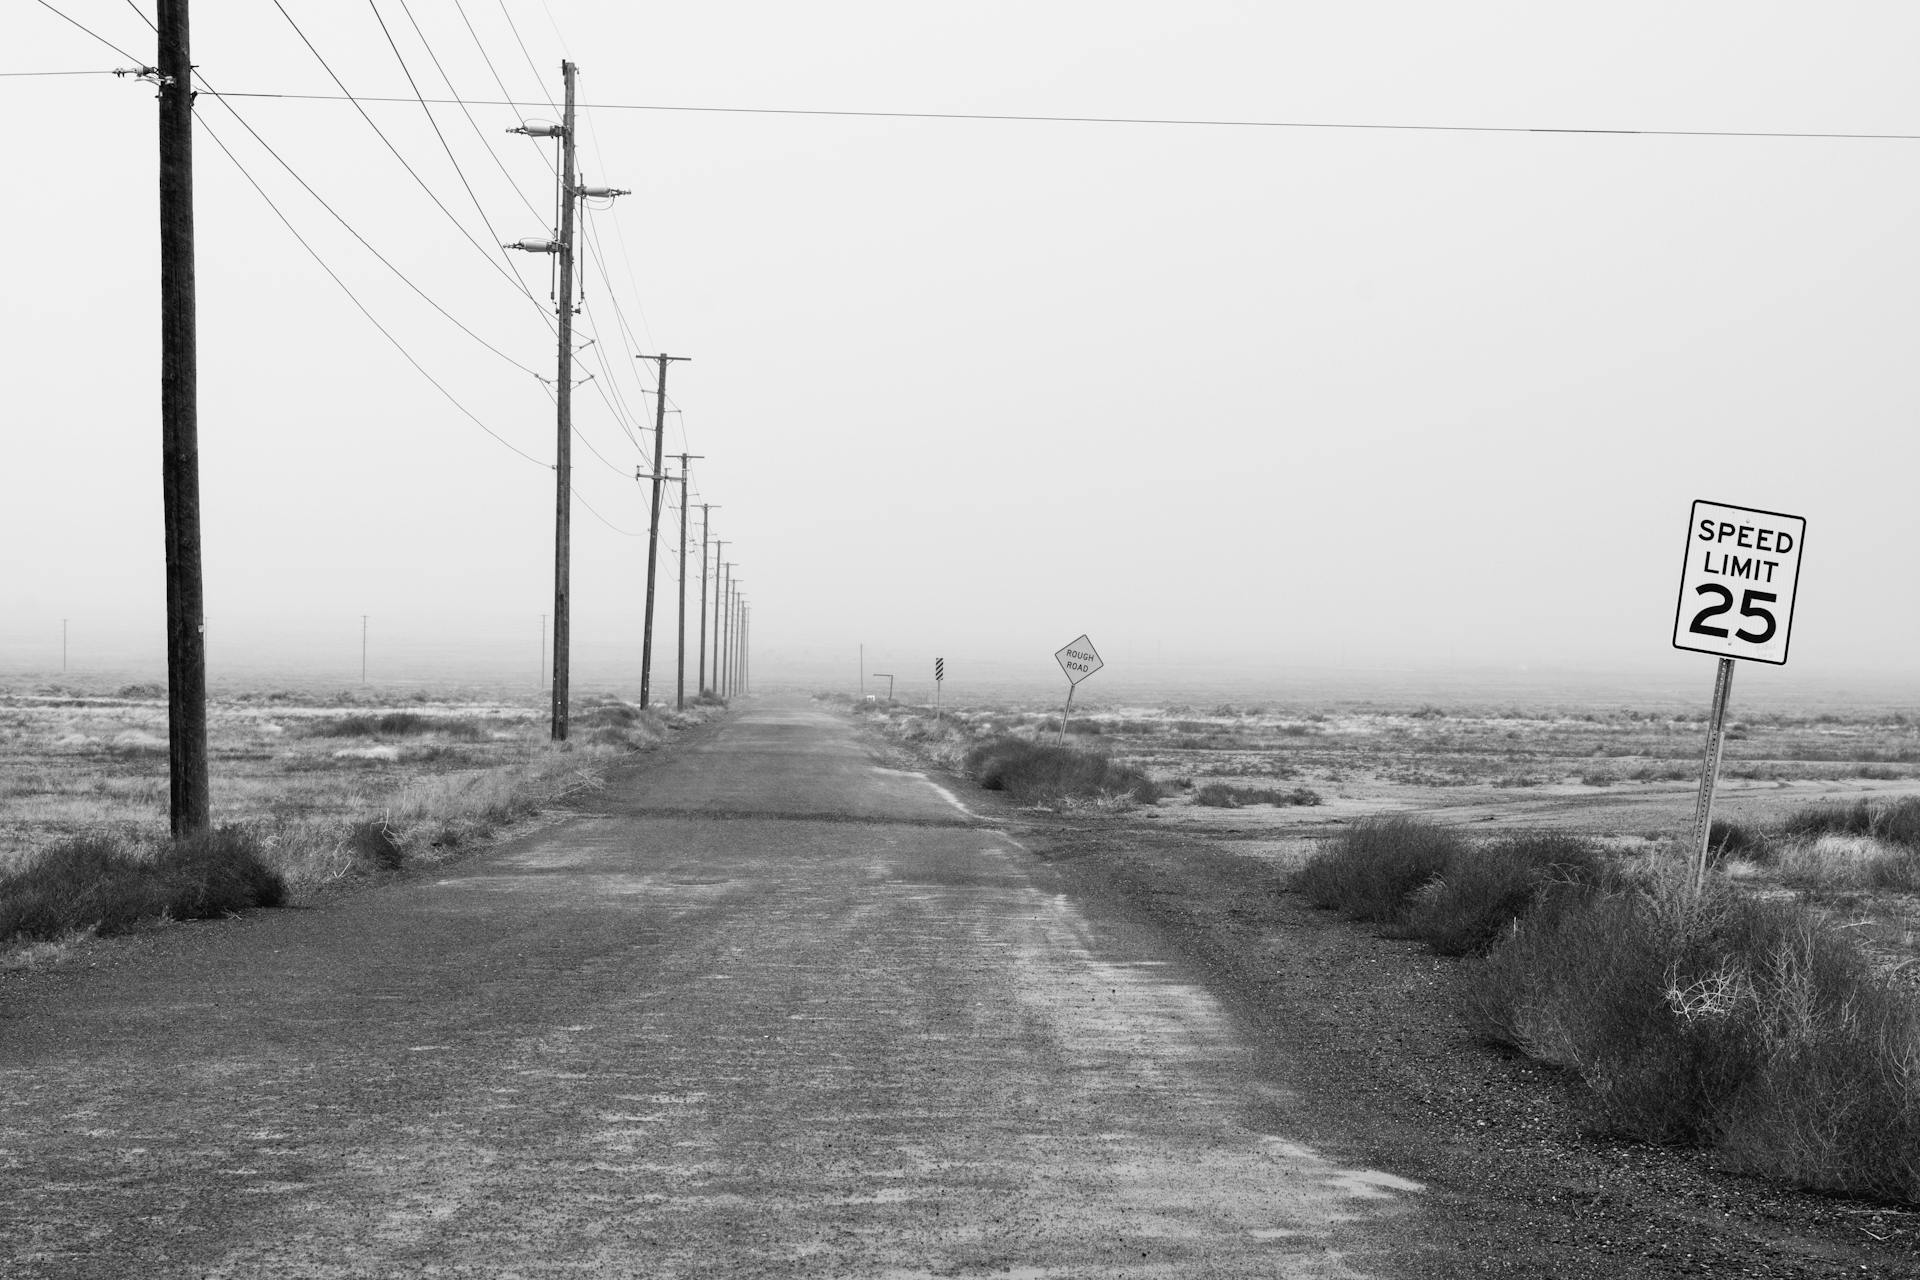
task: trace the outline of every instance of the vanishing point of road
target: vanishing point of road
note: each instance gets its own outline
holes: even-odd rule
[[[581,813],[446,867],[295,910],[161,930],[94,949],[96,964],[23,976],[0,993],[0,1273],[8,1277],[922,1277],[1327,1277],[1375,1274],[1418,1226],[1419,1187],[1382,1172],[1341,1168],[1287,1132],[1297,1100],[1258,1070],[1232,1019],[1152,933],[1064,893],[1047,863],[928,778],[879,766],[843,720],[796,699],[757,702],[623,773]]]

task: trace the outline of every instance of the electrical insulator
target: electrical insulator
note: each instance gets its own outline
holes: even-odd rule
[[[609,198],[631,193],[627,190],[606,186],[584,185],[577,188],[578,194],[591,198]]]
[[[557,252],[560,246],[558,242],[550,239],[529,237],[513,242],[509,242],[503,246],[528,252],[541,253],[550,253]]]
[[[564,135],[564,127],[558,124],[539,122],[525,122],[520,127],[507,131],[520,133],[532,137],[559,137]]]

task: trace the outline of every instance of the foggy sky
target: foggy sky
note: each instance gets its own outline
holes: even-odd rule
[[[530,301],[474,248],[552,229],[551,147],[504,132],[523,118],[555,119],[562,57],[579,62],[584,176],[634,193],[592,213],[576,397],[574,532],[574,630],[580,679],[624,673],[639,649],[652,384],[635,353],[673,352],[666,450],[699,454],[694,481],[752,601],[760,678],[888,663],[959,662],[1052,678],[1052,650],[1087,631],[1110,661],[1185,671],[1258,666],[1639,668],[1708,686],[1712,660],[1669,647],[1689,503],[1699,498],[1798,514],[1809,522],[1790,666],[1752,681],[1920,676],[1912,573],[1919,140],[890,119],[623,109],[612,104],[1567,129],[1920,134],[1919,15],[1907,5],[1621,4],[1590,11],[1498,4],[979,3],[960,10],[876,3],[636,5],[506,2],[463,6],[519,107],[433,108],[459,172],[412,100],[365,108],[453,217],[446,216],[348,102],[231,97],[231,106],[353,227],[462,324],[545,379],[554,375],[547,260],[515,255]],[[361,614],[390,654],[468,654],[537,674],[540,615],[552,612],[553,405],[542,383],[453,326],[377,261],[207,92],[196,140],[205,588],[214,661],[357,671]],[[0,78],[13,128],[0,200],[11,254],[0,373],[0,671],[56,669],[62,618],[102,661],[156,661],[162,649],[154,95],[145,84],[91,76]],[[271,5],[195,4],[194,62],[220,93],[339,93],[328,73]],[[354,94],[410,97],[407,79],[367,7],[285,3]],[[104,70],[127,62],[36,4],[15,6],[0,71]],[[411,0],[412,13],[463,98],[496,101],[493,75],[450,0]],[[214,134],[406,350],[526,460],[465,418],[354,308],[212,140]],[[55,6],[147,60],[153,38],[127,5],[65,0]],[[671,674],[676,512],[667,513],[655,671]],[[378,6],[426,95],[446,87],[397,2]]]

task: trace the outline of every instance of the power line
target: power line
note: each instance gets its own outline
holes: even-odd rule
[[[1245,129],[1387,131],[1447,133],[1524,134],[1817,140],[1920,141],[1920,133],[1652,128],[1639,129],[1505,125],[1475,125],[1323,120],[1285,120],[972,113],[887,110],[848,110],[624,103],[580,104],[580,111],[604,110],[840,118],[932,120],[971,122],[1067,124]],[[234,96],[326,101],[341,100],[335,95],[258,93]],[[412,102],[410,98],[366,96],[360,102]],[[529,104],[509,100],[474,104],[518,107]],[[443,100],[427,100],[432,105],[447,105]]]
[[[0,78],[53,77],[66,77],[108,75],[118,74],[112,70],[64,70],[62,71],[24,71],[0,72]]]
[[[128,7],[153,31],[158,35],[158,28],[155,22],[132,0],[126,0]]]
[[[421,109],[447,156],[457,177],[466,191],[491,239],[497,246],[502,244],[499,234],[492,224],[439,126],[431,109],[426,105],[415,80],[388,27],[373,0],[369,0],[369,6],[400,66],[421,105]],[[532,292],[519,272],[517,265],[511,260],[509,251],[503,246],[497,250],[503,258],[508,260],[508,266],[521,291],[532,298]],[[440,65],[416,22],[413,27],[438,69]],[[458,95],[448,79],[448,89],[458,102]],[[413,17],[404,2],[400,1],[411,22]],[[443,68],[442,77],[446,79]]]
[[[460,105],[464,116],[509,185],[536,218],[542,217],[541,212],[520,188],[497,151],[480,127],[458,92],[445,68],[424,35],[406,0],[400,0],[401,6],[447,87],[448,91]],[[482,45],[482,57],[486,60],[486,53]],[[490,68],[492,62],[487,59]]]
[[[524,451],[496,432],[464,406],[446,387],[433,377],[393,334],[380,322],[298,231],[254,177],[220,138],[201,113],[195,111],[202,127],[295,238],[362,313],[414,368],[469,420],[511,451],[543,468],[552,469],[550,464]]]
[[[494,259],[492,251],[481,246],[446,206],[379,127],[354,95],[347,91],[344,83],[279,0],[272,0],[275,6],[344,95],[409,174],[460,233],[483,257],[490,267],[544,313],[545,308],[520,280]],[[425,99],[417,99],[425,107]]]
[[[467,335],[498,357],[531,376],[538,378],[539,374],[481,336],[429,295],[374,246],[326,200],[252,126],[227,100],[229,96],[217,90],[196,73],[203,89],[214,97],[255,140],[353,237],[417,295]]]
[[[604,525],[614,532],[623,536],[637,538],[647,536],[641,533],[623,529],[613,524],[602,515],[579,493],[578,489],[570,487],[573,497]]]
[[[36,0],[41,6],[92,38],[96,41],[126,58],[137,63],[143,61],[134,55],[126,51],[56,8],[46,0]]]
[[[508,26],[526,61],[535,83],[543,86],[544,82],[521,36],[508,11],[504,0],[499,0],[499,7]],[[550,110],[558,111],[559,109],[549,96],[544,99]]]

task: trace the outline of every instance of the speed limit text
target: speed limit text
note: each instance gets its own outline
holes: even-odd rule
[[[1782,556],[1791,552],[1796,544],[1792,531],[1709,519],[1698,521],[1695,540],[1710,544],[1701,550],[1701,571],[1710,575],[1771,583],[1782,561],[1759,554],[1739,555],[1739,549]]]

